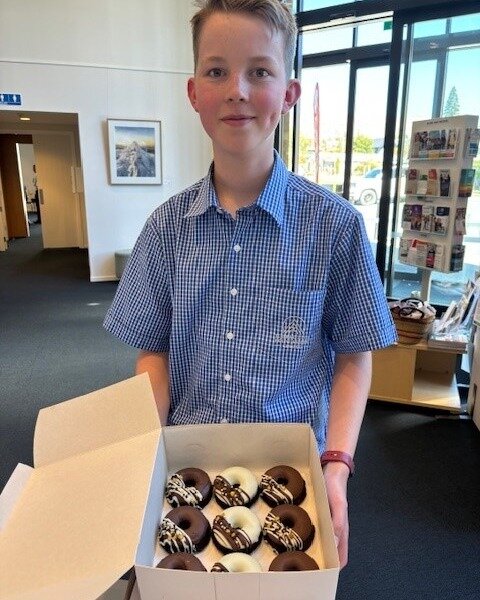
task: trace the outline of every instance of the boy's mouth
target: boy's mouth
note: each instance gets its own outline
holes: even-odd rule
[[[252,116],[240,114],[231,114],[223,117],[220,119],[224,122],[232,124],[242,124],[246,122],[250,121],[254,118]]]

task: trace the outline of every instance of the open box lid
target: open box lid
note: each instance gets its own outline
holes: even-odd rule
[[[2,559],[0,598],[12,600],[96,599],[134,565],[159,446],[160,426],[156,407],[148,376],[144,374],[75,399],[41,410],[37,420],[34,443],[35,469],[20,465],[13,474],[2,495],[0,524],[2,528],[0,539],[0,555]]]

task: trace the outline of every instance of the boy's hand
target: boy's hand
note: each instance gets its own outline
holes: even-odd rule
[[[331,462],[326,464],[323,470],[327,493],[340,562],[340,568],[342,568],[348,563],[348,549],[349,527],[348,513],[347,492],[347,484],[349,476],[349,469],[344,463],[338,462]]]

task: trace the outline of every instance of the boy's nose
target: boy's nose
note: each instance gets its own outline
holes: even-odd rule
[[[237,102],[246,100],[248,96],[248,87],[247,83],[243,77],[239,75],[233,75],[230,79],[229,84],[227,91],[227,100]]]

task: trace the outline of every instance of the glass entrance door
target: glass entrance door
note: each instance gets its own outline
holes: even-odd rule
[[[302,69],[302,96],[300,108],[300,118],[297,171],[306,177],[344,196],[363,214],[370,242],[375,246],[377,237],[378,210],[382,180],[383,144],[385,124],[389,66],[377,60],[358,60],[323,66]]]

